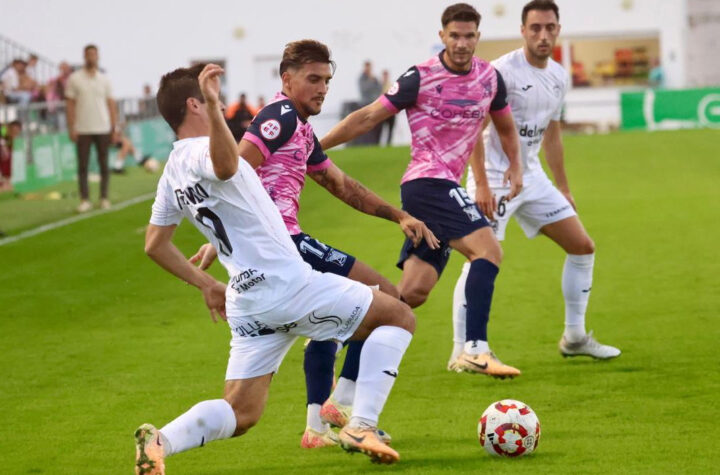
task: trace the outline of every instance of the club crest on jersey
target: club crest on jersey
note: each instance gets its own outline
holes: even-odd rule
[[[386,94],[389,95],[396,95],[399,90],[399,83],[396,81],[387,92]]]
[[[262,137],[268,140],[273,140],[277,138],[280,134],[281,130],[281,126],[279,122],[275,119],[269,119],[260,124],[260,130]]]

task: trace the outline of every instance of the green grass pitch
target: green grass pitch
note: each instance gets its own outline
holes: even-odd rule
[[[716,473],[720,451],[715,427],[719,414],[720,268],[717,249],[720,216],[718,130],[654,133],[617,133],[605,136],[570,136],[566,138],[567,170],[582,219],[598,247],[588,325],[600,340],[621,347],[624,355],[612,362],[560,358],[556,345],[563,329],[563,303],[560,291],[563,252],[545,238],[527,240],[515,223],[510,225],[490,323],[491,345],[500,358],[524,371],[513,381],[446,372],[445,366],[451,347],[451,294],[462,260],[455,254],[428,302],[417,310],[418,328],[380,422],[391,435],[403,459],[393,467],[377,467],[360,455],[349,456],[337,448],[306,452],[298,447],[305,422],[301,343],[291,350],[271,388],[267,410],[259,425],[241,438],[223,441],[167,459],[168,474],[372,473]],[[131,474],[134,452],[131,433],[143,421],[162,425],[199,401],[221,397],[230,334],[225,324],[212,325],[199,293],[158,268],[143,254],[143,235],[151,204],[147,202],[0,247],[0,474]],[[402,238],[396,225],[359,214],[309,182],[303,198],[300,220],[305,231],[362,259],[397,282],[400,274],[394,266]],[[537,412],[544,431],[536,454],[519,460],[494,459],[484,453],[476,439],[476,422],[487,404],[502,398],[522,399]],[[399,199],[399,180],[407,163],[408,148],[367,148],[330,153],[339,166],[396,204]],[[202,243],[200,234],[185,222],[176,233],[176,243],[187,256]],[[219,265],[213,272],[225,278]]]

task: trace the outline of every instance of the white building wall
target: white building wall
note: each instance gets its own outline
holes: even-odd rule
[[[161,74],[198,58],[226,58],[228,89],[233,99],[241,90],[247,92],[251,101],[261,92],[276,89],[273,78],[257,74],[255,64],[269,64],[268,58],[279,55],[287,42],[302,38],[314,38],[327,43],[333,51],[338,67],[324,111],[327,120],[315,119],[318,130],[333,122],[342,102],[358,97],[356,80],[364,60],[371,59],[378,74],[381,69],[389,69],[393,77],[437,51],[440,46],[438,34],[442,9],[455,1],[441,0],[278,0],[267,2],[240,0],[171,1],[124,0],[109,3],[92,0],[3,0],[0,32],[52,59],[81,63],[83,45],[92,41],[99,46],[102,64],[108,71],[118,96],[138,96],[144,83],[156,84]],[[668,87],[685,86],[685,53],[686,0],[559,0],[563,36],[575,36],[659,33]],[[484,39],[505,39],[519,36],[520,12],[526,0],[485,0],[472,2],[484,14],[480,29]]]

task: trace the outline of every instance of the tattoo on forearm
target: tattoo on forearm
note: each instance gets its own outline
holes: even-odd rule
[[[376,208],[374,215],[378,217],[393,221],[393,212],[391,206],[387,205],[381,205]]]

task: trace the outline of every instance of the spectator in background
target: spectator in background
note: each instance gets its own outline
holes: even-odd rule
[[[32,97],[32,87],[27,87],[32,85],[29,81],[26,72],[27,64],[25,61],[15,58],[10,67],[5,71],[0,79],[2,83],[5,97],[12,103],[18,103],[22,105],[27,105],[30,101]]]
[[[372,65],[370,61],[366,61],[364,64],[364,69],[358,80],[358,86],[359,84],[361,106],[367,105],[375,101],[380,95],[382,91],[382,85],[378,79],[372,74]]]
[[[393,114],[387,119],[382,123],[383,130],[386,130],[386,141],[385,145],[390,147],[395,123],[395,115]],[[392,86],[394,82],[390,77],[389,70],[383,70],[382,75],[382,93],[385,94]]]
[[[22,130],[22,124],[16,120],[8,124],[4,133],[0,137],[0,191],[8,191],[12,190],[11,177],[12,179],[12,157],[15,138],[19,136]]]
[[[264,96],[260,95],[259,97],[258,95],[257,105],[254,115],[255,115],[266,106],[266,102]]]
[[[658,57],[653,60],[653,66],[649,72],[648,79],[649,84],[651,88],[656,88],[660,89],[665,87],[665,81],[664,72]]]
[[[67,62],[63,61],[58,65],[59,75],[49,81],[46,94],[46,100],[49,102],[58,102],[66,100],[65,92],[69,78],[73,71],[71,67]]]
[[[112,139],[118,139],[112,136],[117,133],[117,115],[116,104],[112,97],[111,85],[107,76],[98,70],[98,48],[94,45],[87,45],[84,50],[84,66],[70,75],[65,92],[67,100],[67,122],[70,139],[77,144],[78,166],[78,177],[81,202],[77,209],[78,212],[87,212],[92,207],[89,201],[88,170],[91,144],[95,143],[101,174],[100,197],[100,208],[109,209],[108,191],[110,175],[108,164],[108,149]]]
[[[26,72],[29,77],[30,78],[38,84],[38,79],[36,67],[39,59],[36,54],[31,54],[28,58],[27,63]]]
[[[139,103],[139,112],[141,117],[148,117],[156,114],[156,100],[155,95],[150,84],[145,84],[143,87],[143,92],[142,97]]]
[[[255,114],[247,102],[245,93],[241,93],[238,102],[233,104],[227,109],[226,114],[227,123],[236,141],[239,142],[250,124]]]

